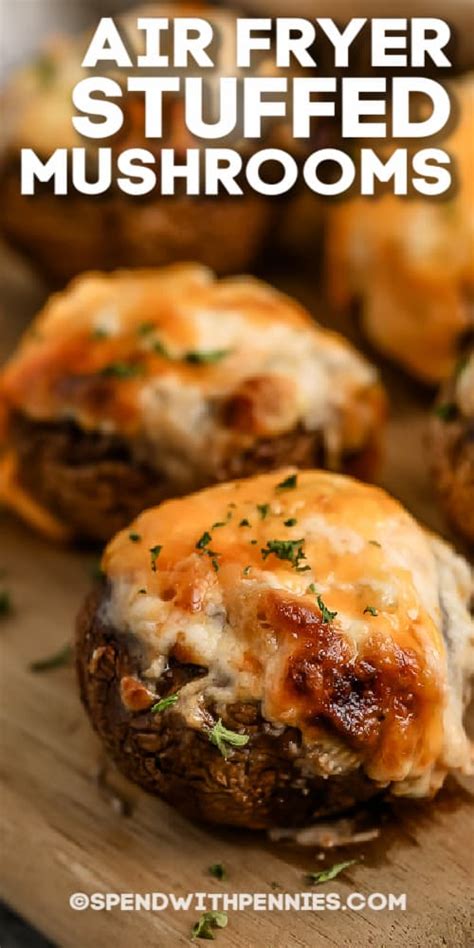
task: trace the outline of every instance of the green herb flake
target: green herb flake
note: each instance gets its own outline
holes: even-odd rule
[[[4,618],[12,614],[13,608],[11,597],[7,590],[0,590],[0,618]]]
[[[151,707],[151,713],[159,713],[164,711],[175,704],[178,701],[179,695],[178,693],[174,693],[161,699]]]
[[[47,657],[32,662],[29,666],[30,671],[37,673],[54,669],[68,665],[72,662],[73,652],[71,645],[68,643],[61,648],[61,649]]]
[[[249,527],[252,525],[246,517],[239,522],[239,527]]]
[[[157,340],[153,342],[152,351],[157,355],[170,360],[172,358],[169,351],[162,341]]]
[[[295,518],[290,518],[284,521],[284,525],[287,527],[291,527],[296,525],[297,523],[297,519]]]
[[[147,593],[147,589],[143,588],[140,588],[138,591],[139,594],[142,595],[146,595]]]
[[[140,542],[142,538],[140,534],[135,532],[131,532],[129,535],[129,538],[131,542],[136,543]]]
[[[231,350],[227,349],[218,349],[214,350],[189,351],[185,354],[184,359],[188,364],[199,365],[210,364],[214,364],[219,362],[230,354]]]
[[[217,528],[221,528],[226,526],[231,520],[233,516],[233,511],[229,510],[226,515],[226,516],[225,520],[220,520],[213,523],[211,529],[213,530]]]
[[[194,925],[192,929],[192,936],[193,940],[197,938],[211,940],[215,940],[214,929],[218,928],[222,929],[226,927],[228,923],[228,917],[226,913],[212,910],[204,912],[199,919]]]
[[[259,513],[261,520],[265,520],[268,515],[270,511],[270,505],[267,503],[263,504],[257,504],[257,509]]]
[[[115,378],[125,380],[135,378],[143,374],[143,367],[136,363],[129,363],[118,361],[108,365],[101,370],[101,375],[106,378]]]
[[[50,85],[55,80],[57,69],[56,64],[51,55],[44,53],[36,60],[34,67],[39,79],[40,79],[41,85],[46,86]]]
[[[249,565],[248,565],[243,568],[242,574],[244,577],[248,576],[251,570],[251,566]]]
[[[464,371],[468,365],[470,360],[468,355],[462,355],[459,359],[455,367],[454,376],[457,380]]]
[[[109,337],[110,334],[105,328],[97,327],[92,330],[92,338],[96,340],[103,340]]]
[[[269,540],[266,547],[261,549],[261,553],[264,560],[270,555],[273,554],[283,561],[288,561],[297,569],[304,569],[300,566],[301,560],[305,560],[305,555],[303,551],[304,538],[292,540]]]
[[[156,354],[167,359],[173,359],[164,343],[160,339],[153,338],[159,327],[154,322],[144,322],[137,328],[137,334],[147,342],[147,348]]]
[[[219,565],[218,561],[214,555],[211,561],[212,566],[214,571],[217,573],[219,570]]]
[[[151,558],[151,568],[154,573],[157,569],[157,560],[160,554],[162,549],[162,545],[156,545],[149,549],[150,554]]]
[[[205,531],[196,543],[195,546],[196,549],[203,550],[208,546],[212,539],[211,534],[207,531]]]
[[[152,334],[156,331],[156,324],[152,322],[143,322],[138,326],[137,330],[137,334],[142,337],[146,337]]]
[[[311,593],[315,595],[317,595],[317,589],[315,584],[314,583],[310,583],[307,588],[306,592]]]
[[[276,491],[282,491],[286,490],[295,489],[297,485],[297,474],[292,474],[285,479],[281,482],[276,485]]]
[[[363,615],[364,614],[369,614],[373,616],[378,616],[378,610],[374,607],[370,605],[367,605],[364,609]]]
[[[223,724],[220,717],[215,725],[210,729],[208,734],[210,742],[216,746],[224,758],[230,754],[229,747],[243,747],[249,742],[249,736],[232,731],[226,728]]]
[[[224,867],[221,863],[214,863],[209,868],[209,874],[220,881],[224,880],[226,877],[226,871]]]
[[[343,870],[357,863],[357,860],[348,860],[343,862],[334,864],[333,866],[327,869],[316,872],[311,872],[307,874],[305,878],[307,883],[313,885],[318,885],[336,878]]]
[[[337,615],[337,611],[331,612],[327,607],[319,594],[317,597],[317,603],[322,615],[323,623],[330,623]]]
[[[434,414],[443,421],[447,423],[455,420],[458,414],[458,410],[457,405],[453,402],[445,402],[437,405],[434,409]]]
[[[368,541],[369,543],[370,544],[379,548],[381,548],[381,544],[377,541],[373,539],[372,539]]]

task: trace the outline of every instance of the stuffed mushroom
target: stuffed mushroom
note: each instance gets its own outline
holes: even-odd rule
[[[462,723],[473,659],[474,622],[469,608],[474,583],[469,566],[441,540],[423,530],[397,502],[378,488],[330,472],[285,470],[225,484],[147,510],[110,542],[103,559],[103,584],[87,598],[77,624],[77,663],[82,699],[94,726],[118,767],[130,778],[194,818],[212,823],[255,828],[300,824],[350,808],[378,794],[428,798],[437,791],[448,774],[469,771],[471,749]]]
[[[435,406],[431,427],[431,440],[434,480],[442,503],[450,520],[456,529],[474,545],[474,348],[469,355],[462,359],[449,383],[444,386]]]
[[[374,347],[424,382],[435,385],[449,377],[457,362],[466,339],[474,330],[474,198],[472,169],[474,161],[474,73],[453,83],[453,98],[457,101],[459,120],[454,130],[442,145],[453,158],[453,193],[445,199],[403,198],[386,194],[377,199],[360,197],[330,209],[327,218],[327,271],[329,294],[335,307],[348,313],[355,304],[362,329]]]
[[[96,67],[100,76],[106,72],[124,88],[121,103],[125,118],[122,129],[111,140],[83,139],[72,124],[75,111],[71,95],[76,84],[91,74],[80,67],[88,45],[88,37],[73,38],[55,37],[34,62],[13,73],[2,97],[4,124],[0,169],[0,229],[9,244],[26,255],[53,285],[62,285],[79,272],[94,268],[111,269],[121,266],[158,266],[182,260],[198,260],[221,273],[236,272],[249,267],[261,251],[278,212],[275,203],[251,191],[239,197],[223,193],[216,197],[187,196],[183,191],[168,197],[153,191],[139,198],[129,196],[115,186],[101,194],[84,195],[71,189],[67,197],[56,196],[51,185],[42,185],[32,197],[20,194],[20,150],[31,147],[44,163],[56,149],[87,148],[87,180],[98,180],[98,149],[111,146],[114,159],[127,148],[144,148],[155,157],[158,170],[162,147],[174,149],[178,165],[185,161],[187,148],[202,149],[203,144],[186,130],[182,98],[165,96],[162,139],[145,138],[143,94],[126,91],[125,81],[134,68],[118,70],[108,63]],[[212,70],[173,70],[173,75],[187,77],[203,74],[210,85],[219,77],[234,74],[235,13],[199,4],[161,4],[151,3],[116,18],[119,27],[135,57],[144,52],[144,33],[137,30],[137,16],[203,16],[213,24],[217,38],[217,67]],[[239,139],[231,144],[239,153],[250,155],[256,145]],[[262,56],[255,73],[267,74],[272,65]]]
[[[4,418],[3,457],[0,461],[0,497],[50,536],[107,539],[145,507],[215,482],[291,463],[355,471],[366,477],[373,471],[385,403],[375,370],[341,338],[318,327],[298,304],[265,284],[247,277],[217,281],[209,270],[196,265],[177,265],[161,270],[115,272],[111,275],[91,274],[76,279],[68,290],[51,298],[0,377],[0,397]]]

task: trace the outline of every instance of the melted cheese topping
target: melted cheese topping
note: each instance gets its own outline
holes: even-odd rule
[[[362,765],[369,777],[401,794],[427,794],[438,787],[449,769],[468,770],[469,747],[462,723],[465,676],[472,663],[474,625],[467,606],[474,586],[468,565],[439,540],[427,534],[400,505],[381,490],[345,477],[317,471],[295,473],[287,470],[215,487],[144,512],[109,544],[102,563],[111,588],[102,616],[117,629],[138,636],[146,649],[142,674],[151,687],[172,658],[205,666],[207,675],[183,687],[176,707],[191,727],[203,727],[207,704],[213,703],[218,714],[235,701],[261,702],[263,717],[276,727],[289,726],[300,729],[304,743],[303,770],[331,775]]]
[[[337,466],[342,455],[355,452],[371,441],[383,414],[383,399],[375,371],[341,338],[318,327],[298,304],[262,283],[246,277],[217,281],[209,270],[197,265],[178,265],[160,270],[122,271],[109,275],[92,273],[75,280],[66,292],[53,296],[30,329],[0,379],[0,393],[7,413],[19,411],[38,421],[58,422],[72,418],[85,430],[119,433],[127,438],[136,457],[163,470],[182,488],[214,479],[228,459],[251,448],[257,440],[276,438],[299,428],[323,433],[327,465]]]
[[[455,180],[455,194],[447,200],[408,199],[387,195],[378,200],[358,198],[330,210],[328,248],[330,290],[333,299],[339,306],[346,306],[354,295],[362,301],[362,317],[368,336],[383,352],[399,361],[416,375],[430,382],[437,382],[449,376],[457,360],[459,338],[474,325],[474,142],[474,75],[452,84],[454,95],[458,102],[459,122],[454,131],[441,145],[452,157]]]

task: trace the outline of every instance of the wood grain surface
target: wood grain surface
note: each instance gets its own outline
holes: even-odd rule
[[[308,891],[303,873],[346,858],[361,860],[337,879],[314,891],[339,893],[343,901],[350,892],[407,893],[407,911],[229,912],[228,928],[216,933],[216,942],[224,948],[344,948],[348,946],[412,948],[465,948],[474,943],[469,898],[474,866],[473,808],[467,792],[448,788],[430,805],[399,804],[369,817],[382,822],[379,840],[325,855],[321,861],[315,848],[299,849],[286,843],[272,844],[261,833],[213,832],[185,820],[164,803],[146,796],[109,769],[98,783],[105,762],[80,706],[72,666],[34,675],[28,665],[69,641],[77,607],[90,583],[92,554],[60,549],[47,544],[4,513],[1,520],[0,565],[14,604],[14,613],[1,621],[1,785],[0,818],[2,838],[1,896],[57,944],[66,948],[167,948],[190,944],[191,927],[198,917],[196,911],[174,912],[73,911],[67,903],[72,892],[157,892],[183,894],[190,892],[272,892]],[[382,366],[393,404],[381,481],[432,528],[444,530],[434,503],[426,464],[425,429],[431,396],[389,367]],[[44,289],[6,255],[1,256],[0,347],[5,355],[42,298]],[[269,278],[290,290],[322,318],[312,278],[273,272]],[[208,866],[221,861],[228,871],[224,883],[209,877]],[[129,816],[117,801],[126,801]]]

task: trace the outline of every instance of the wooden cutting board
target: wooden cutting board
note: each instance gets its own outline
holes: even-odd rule
[[[339,893],[343,901],[350,892],[407,893],[407,911],[230,912],[228,927],[215,935],[219,945],[240,948],[344,948],[351,945],[466,948],[474,942],[469,911],[469,892],[473,876],[473,810],[469,795],[460,789],[444,790],[433,804],[407,804],[371,817],[381,820],[381,835],[376,841],[326,854],[321,861],[315,847],[303,849],[284,843],[269,843],[264,834],[209,830],[189,823],[165,804],[138,791],[110,769],[99,783],[104,758],[81,709],[71,666],[34,674],[28,664],[53,652],[70,638],[76,610],[90,583],[92,556],[50,546],[4,513],[1,520],[0,567],[14,603],[14,614],[0,622],[1,673],[1,787],[0,820],[2,836],[1,896],[57,944],[66,948],[136,948],[168,948],[188,944],[197,912],[72,911],[68,903],[71,892],[153,892],[290,892],[308,891],[303,874],[349,857],[361,860],[337,879],[314,891]],[[429,396],[389,367],[382,368],[394,402],[381,481],[431,527],[442,530],[444,524],[436,511],[425,464],[424,437]],[[0,347],[4,356],[41,299],[44,290],[4,255],[1,271]],[[311,279],[271,274],[321,316]],[[221,883],[210,877],[207,867],[218,861],[226,867],[227,879]],[[124,815],[123,800],[131,813]]]

